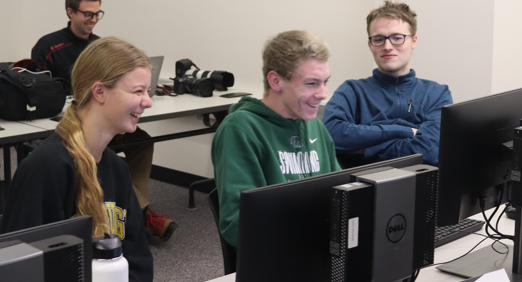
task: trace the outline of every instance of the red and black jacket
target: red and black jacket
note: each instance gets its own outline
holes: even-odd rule
[[[63,29],[44,36],[36,43],[32,50],[31,58],[39,62],[40,66],[47,70],[51,71],[53,77],[60,77],[70,81],[70,74],[74,64],[82,51],[93,41],[99,38],[97,35],[91,34],[88,40],[83,39],[78,37],[70,30],[70,21],[67,27]]]

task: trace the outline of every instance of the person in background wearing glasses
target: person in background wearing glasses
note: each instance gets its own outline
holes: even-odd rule
[[[417,28],[416,15],[407,4],[385,1],[384,5],[370,12],[367,18],[368,45],[378,68],[373,70],[373,76],[358,80],[347,80],[337,89],[326,106],[323,120],[335,143],[338,160],[343,168],[420,153],[424,155],[424,164],[438,165],[439,140],[441,107],[452,103],[452,98],[448,86],[431,81],[417,78],[414,70],[410,68],[411,55],[418,41],[416,33]]]
[[[70,74],[73,66],[80,53],[92,42],[100,37],[92,33],[93,29],[97,22],[103,18],[104,12],[100,10],[101,0],[66,0],[65,3],[67,15],[70,20],[67,27],[44,36],[40,39],[32,49],[31,58],[39,62],[40,66],[45,70],[51,71],[53,77],[59,77],[70,81]]]
[[[70,76],[74,65],[81,52],[92,42],[100,38],[92,32],[94,27],[103,17],[105,12],[100,9],[102,0],[66,0],[65,4],[67,15],[70,20],[67,27],[42,37],[32,49],[32,59],[38,61],[44,70],[50,70],[54,77],[60,77],[70,82]],[[150,203],[147,198],[149,181],[152,165],[154,146],[153,142],[139,145],[124,145],[118,152],[122,151],[125,155],[125,160],[131,171],[133,186],[145,218],[144,224],[148,227],[148,234],[159,237],[162,241],[167,241],[178,226],[176,222],[163,215],[156,215],[149,207]],[[150,138],[149,134],[138,127],[134,132],[116,136],[109,145],[120,145],[130,141]]]

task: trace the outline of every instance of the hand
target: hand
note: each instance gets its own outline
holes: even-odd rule
[[[413,132],[414,137],[415,136],[418,130],[419,129],[413,128],[411,128]]]

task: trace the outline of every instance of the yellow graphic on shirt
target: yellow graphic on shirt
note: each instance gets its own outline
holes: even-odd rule
[[[105,206],[108,218],[111,234],[117,235],[122,241],[125,237],[125,228],[127,212],[126,210],[116,206],[115,202],[105,202]]]

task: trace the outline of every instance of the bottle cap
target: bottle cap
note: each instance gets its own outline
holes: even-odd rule
[[[92,246],[93,250],[93,259],[113,259],[122,256],[122,245],[120,240],[118,236],[105,233],[105,237],[94,238]]]

